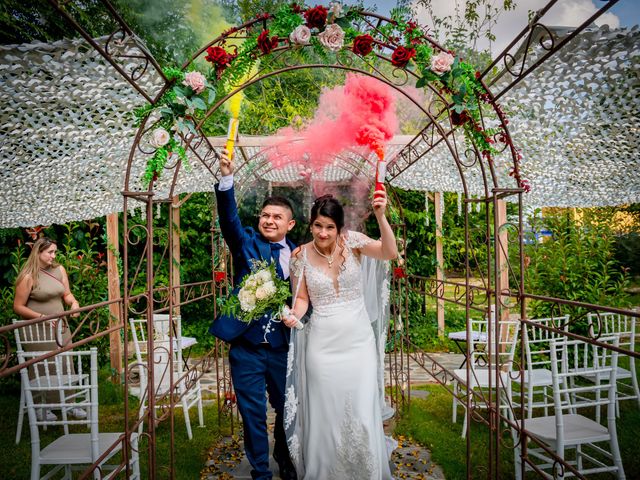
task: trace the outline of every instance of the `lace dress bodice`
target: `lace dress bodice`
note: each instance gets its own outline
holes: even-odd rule
[[[332,278],[319,268],[314,266],[308,261],[306,247],[297,258],[292,258],[290,265],[291,272],[297,279],[302,274],[305,278],[310,301],[314,308],[355,300],[363,297],[360,262],[353,250],[363,247],[374,240],[361,233],[352,231],[348,231],[344,239],[346,247],[345,251],[346,259],[340,269],[337,279],[337,289]]]

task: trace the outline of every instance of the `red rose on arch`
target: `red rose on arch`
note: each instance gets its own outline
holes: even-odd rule
[[[310,28],[316,28],[321,29],[326,23],[328,12],[327,8],[321,5],[319,5],[313,8],[310,8],[304,12],[304,17],[306,20],[306,25]]]
[[[451,120],[453,125],[458,126],[462,125],[470,120],[471,118],[466,110],[461,111],[463,112],[457,113],[454,109],[451,113]]]
[[[393,53],[391,58],[391,62],[395,67],[402,68],[406,66],[410,59],[415,57],[417,51],[413,48],[407,48],[399,45]]]
[[[395,267],[393,271],[393,277],[397,279],[406,278],[407,276],[406,272],[403,267]]]
[[[265,55],[269,54],[272,50],[278,46],[279,41],[278,36],[274,36],[269,39],[269,30],[263,30],[257,39],[257,45],[261,52]]]
[[[374,40],[372,36],[368,34],[360,35],[356,36],[353,42],[352,51],[356,54],[361,56],[365,56],[369,54],[373,50],[373,46]]]
[[[221,65],[226,66],[230,63],[230,56],[223,47],[216,46],[211,47],[207,48],[207,55],[205,58],[205,60],[217,66]]]

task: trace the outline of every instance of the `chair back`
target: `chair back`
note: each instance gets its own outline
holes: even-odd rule
[[[87,351],[71,351],[60,353],[53,357],[39,361],[30,368],[24,368],[20,370],[25,397],[30,428],[32,447],[32,454],[40,452],[40,430],[49,426],[87,425],[91,433],[92,452],[95,456],[94,461],[98,459],[98,374],[97,349],[94,347]],[[41,352],[26,352],[18,350],[18,362],[23,363],[40,356]],[[71,406],[84,409],[87,413],[86,417],[70,419],[67,412]],[[49,420],[41,413],[47,410],[60,410],[61,418]],[[52,390],[59,391],[59,396],[46,395]],[[88,382],[78,382],[77,377],[88,377]],[[27,369],[31,371],[30,379]]]
[[[550,349],[554,404],[557,424],[562,427],[562,415],[573,414],[582,409],[607,406],[607,416],[615,422],[616,380],[618,353],[614,350],[594,345],[578,340],[569,340],[565,338],[551,341]],[[618,336],[601,337],[598,341],[618,347]],[[598,381],[594,383],[579,381],[585,371],[594,376]]]
[[[590,337],[595,338],[606,336],[618,335],[620,347],[631,351],[635,351],[635,338],[637,334],[636,329],[636,318],[616,313],[607,312],[597,313],[588,313],[588,325]]]
[[[558,339],[567,338],[556,330],[560,330],[566,332],[568,327],[569,315],[546,318],[533,319],[529,320],[537,325],[524,324],[524,331],[523,340],[525,344],[526,367],[530,370],[538,368],[550,368],[551,358],[550,354],[551,342]],[[554,328],[555,330],[548,330],[537,326]]]
[[[17,350],[21,350],[25,352],[30,351],[47,352],[58,349],[64,342],[62,334],[64,328],[67,328],[62,320],[50,321],[52,320],[42,322],[29,324],[28,321],[12,319],[12,323],[19,327],[14,329]]]
[[[471,346],[471,364],[472,368],[487,368],[490,357],[492,366],[498,365],[499,369],[504,371],[508,371],[512,369],[515,350],[519,336],[520,322],[511,320],[504,320],[496,324],[495,320],[490,324],[485,320],[477,320],[471,319],[472,335]],[[480,340],[477,341],[473,332],[480,332]]]
[[[179,325],[171,331],[169,316],[154,314],[153,330],[154,334],[153,349],[153,363],[154,391],[156,396],[162,395],[169,391],[173,380],[174,384],[183,375],[182,358],[180,329]],[[139,365],[140,385],[140,398],[146,401],[145,392],[148,385],[149,374],[147,370],[148,334],[148,322],[144,319],[136,319],[130,318],[131,336],[137,361]],[[171,372],[169,365],[173,365],[173,379]]]

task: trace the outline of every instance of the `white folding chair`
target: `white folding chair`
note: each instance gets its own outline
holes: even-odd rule
[[[197,406],[200,427],[204,427],[204,421],[202,395],[200,380],[191,378],[183,362],[182,349],[176,347],[183,344],[181,334],[181,327],[179,321],[172,330],[168,317],[154,315],[153,366],[154,385],[153,390],[157,408],[165,408],[171,397],[175,392],[179,397],[184,416],[188,438],[192,440],[192,432],[189,411],[193,406]],[[133,342],[137,362],[139,366],[140,388],[139,399],[140,397],[139,418],[143,417],[148,407],[148,380],[149,376],[147,370],[147,319],[130,319],[131,335]],[[174,392],[170,391],[173,380]],[[172,361],[168,361],[172,352]],[[173,339],[173,348],[170,346]],[[174,367],[170,370],[170,365]]]
[[[535,326],[524,324],[522,339],[525,344],[525,364],[524,375],[521,382],[520,377],[514,377],[514,382],[523,384],[526,396],[527,406],[527,418],[533,417],[533,408],[544,408],[544,414],[548,416],[548,408],[554,401],[548,390],[552,385],[552,379],[550,349],[550,343],[554,340],[566,337],[560,333]],[[558,317],[533,319],[529,320],[539,325],[562,331],[567,331],[569,315]]]
[[[506,411],[506,415],[510,417],[511,407],[511,372],[513,368],[513,358],[518,339],[520,323],[516,321],[500,321],[497,327],[493,325],[487,337],[494,339],[490,347],[487,343],[481,348],[472,341],[471,348],[471,355],[468,365],[470,372],[470,384],[467,386],[467,369],[457,369],[453,371],[453,387],[454,391],[452,421],[456,424],[458,403],[462,405],[465,411],[461,436],[465,437],[467,430],[466,404],[458,399],[459,395],[463,392],[476,398],[473,402],[476,408],[487,408],[489,402],[488,397],[489,393],[499,393],[501,402],[500,408]],[[481,324],[487,324],[486,320],[472,320],[472,330],[480,331],[484,328]],[[496,336],[498,340],[498,351],[496,351]]]
[[[12,323],[20,328],[14,329],[17,350],[28,352],[36,352],[40,355],[51,351],[63,344],[65,340],[69,338],[68,332],[65,333],[64,329],[66,328],[61,320],[56,322],[49,321],[31,324],[25,324],[25,321],[12,319]],[[16,444],[20,443],[26,408],[26,400],[25,396],[24,385],[21,380],[21,387],[20,406],[18,416],[18,422],[16,432]],[[79,375],[70,370],[63,378],[67,381],[77,384],[84,384],[88,379],[88,375]],[[70,409],[77,408],[71,401],[67,401]],[[39,413],[43,416],[47,415],[46,410]]]
[[[72,470],[84,465],[90,466],[104,456],[100,462],[100,471],[110,468],[107,462],[122,450],[123,433],[100,433],[98,422],[98,380],[97,351],[94,347],[88,351],[72,351],[61,353],[51,358],[39,361],[30,367],[21,369],[21,376],[24,387],[31,437],[31,480],[49,479],[64,469],[64,479],[72,479]],[[40,429],[47,426],[63,426],[63,434],[45,446],[41,445]],[[132,479],[140,479],[137,446],[138,433],[133,433],[131,439],[132,444],[130,466]],[[73,401],[73,405],[83,407],[88,414],[85,419],[78,418],[70,421],[66,413],[69,407],[69,398]],[[37,416],[37,409],[59,409],[62,413],[62,419],[53,421]],[[41,356],[41,352],[28,352],[18,351],[18,360],[22,363]],[[74,375],[86,376],[89,380],[86,384],[73,383],[68,377],[70,371],[75,371]],[[88,427],[90,433],[70,433],[70,426],[73,430],[77,425]],[[60,393],[57,400],[51,398],[45,393],[57,389]],[[54,466],[51,470],[42,475],[43,466]],[[94,479],[102,478],[101,472],[96,469]],[[28,368],[32,370],[32,378],[29,378]]]
[[[619,346],[630,351],[635,351],[636,323],[636,318],[619,314],[607,312],[608,313],[589,313],[588,318],[589,334],[591,338],[614,335],[618,336]],[[617,383],[616,413],[620,415],[619,401],[635,400],[640,408],[640,390],[634,357],[618,353]],[[587,372],[582,376],[591,382],[595,381],[595,376]],[[621,363],[626,364],[621,367]]]
[[[619,479],[625,478],[617,437],[615,408],[616,390],[616,380],[618,353],[606,347],[596,354],[607,358],[606,365],[594,366],[594,351],[595,346],[578,340],[569,340],[565,339],[551,340],[550,346],[553,392],[555,415],[530,418],[524,419],[524,428],[532,442],[545,445],[554,451],[565,462],[573,466],[583,475],[614,471]],[[559,475],[566,477],[573,476],[572,472],[561,465],[540,447],[527,446],[527,454],[538,470],[545,472],[548,478],[555,478]],[[601,425],[599,421],[588,418],[594,408],[607,407],[607,426]],[[522,442],[515,441],[515,456],[516,478],[521,478],[520,448]],[[599,380],[595,385],[581,382],[582,372],[588,368]],[[618,337],[603,337],[599,341],[618,346]],[[570,450],[575,450],[575,456],[571,457],[566,454]],[[609,443],[609,450],[604,448],[603,443]],[[527,464],[526,469],[533,468]]]

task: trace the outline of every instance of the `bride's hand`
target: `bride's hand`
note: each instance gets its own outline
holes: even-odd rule
[[[282,320],[287,327],[290,328],[294,328],[299,321],[295,315],[291,314],[287,315],[282,315]]]
[[[387,198],[386,187],[382,184],[382,190],[376,190],[373,197],[372,204],[373,210],[376,215],[384,215],[387,205]]]

